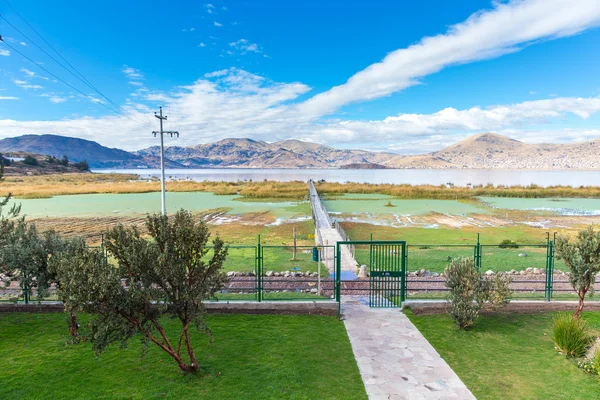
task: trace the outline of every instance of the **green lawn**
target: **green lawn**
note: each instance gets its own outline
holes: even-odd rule
[[[408,315],[411,320],[448,363],[478,399],[600,399],[600,383],[597,377],[590,376],[579,370],[575,364],[556,352],[550,337],[551,332],[552,314],[503,314],[479,317],[474,328],[467,332],[456,330],[448,315],[416,316],[407,310]],[[593,329],[600,331],[600,313],[590,312],[582,314]]]
[[[109,398],[146,399],[156,398],[191,399],[366,399],[366,393],[343,324],[333,317],[257,315],[213,315],[208,319],[216,340],[208,347],[206,337],[195,332],[193,339],[202,371],[201,376],[183,374],[164,352],[152,345],[144,359],[140,359],[140,342],[132,339],[128,348],[122,351],[115,345],[96,359],[89,344],[65,345],[67,329],[65,314],[0,314],[0,352],[2,356],[2,368],[0,374],[0,399],[96,399]],[[165,320],[168,331],[174,333],[175,323]]]

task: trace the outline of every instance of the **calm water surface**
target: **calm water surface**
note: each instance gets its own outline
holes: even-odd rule
[[[346,182],[387,184],[410,184],[414,185],[427,184],[439,185],[449,183],[459,186],[486,184],[490,183],[494,185],[527,185],[534,184],[545,187],[558,185],[579,187],[580,186],[600,186],[600,171],[577,171],[573,170],[557,171],[511,170],[478,170],[472,169],[450,170],[405,169],[373,170],[310,169],[167,169],[166,174],[168,179],[186,179],[198,181],[231,181],[246,180],[303,181],[324,179],[331,182]],[[156,177],[160,176],[160,169],[98,169],[93,172],[110,173],[108,172],[138,174],[143,178]]]

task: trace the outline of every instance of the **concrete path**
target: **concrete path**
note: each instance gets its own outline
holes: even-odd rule
[[[368,298],[344,296],[342,302],[342,313],[353,350],[369,399],[383,400],[418,399],[457,399],[466,400],[475,398],[454,372],[404,314],[398,309],[368,308]]]

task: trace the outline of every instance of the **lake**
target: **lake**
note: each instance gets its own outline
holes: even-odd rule
[[[30,218],[63,217],[122,216],[151,213],[160,211],[160,192],[153,193],[125,194],[89,194],[56,196],[44,199],[16,199],[12,201],[21,204],[23,214]],[[209,192],[167,192],[167,204],[170,211],[177,210],[182,208],[192,211],[199,211],[218,208],[229,208],[228,214],[242,214],[254,212],[270,212],[276,217],[282,219],[291,218],[302,212],[297,209],[297,202],[247,202],[236,200],[239,196],[231,195],[215,195]]]
[[[448,170],[440,169],[402,169],[368,170],[315,169],[228,169],[166,169],[167,179],[183,179],[199,181],[231,181],[248,180],[261,181],[266,179],[276,181],[303,181],[324,179],[330,182],[347,182],[385,184],[403,184],[420,185],[424,184],[441,185],[450,182],[457,186],[486,184],[514,186],[535,184],[543,187],[560,185],[577,187],[582,186],[600,186],[600,171],[558,170],[547,171],[525,170],[491,170],[469,169]],[[160,177],[160,169],[94,169],[93,172],[106,173],[125,173],[138,174],[143,178]]]

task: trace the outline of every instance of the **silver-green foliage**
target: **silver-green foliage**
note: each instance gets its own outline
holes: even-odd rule
[[[450,303],[450,308],[449,313],[459,329],[466,329],[472,326],[478,317],[481,310],[488,302],[494,310],[503,306],[509,302],[509,298],[513,291],[509,288],[510,280],[505,274],[499,274],[491,278],[485,278],[476,267],[472,258],[453,259],[449,264],[444,273],[446,277],[446,285],[449,289],[449,294],[448,299]]]
[[[117,226],[106,234],[106,250],[118,261],[116,266],[109,264],[98,249],[87,249],[83,242],[74,242],[62,256],[53,258],[52,265],[58,276],[60,294],[67,312],[84,312],[92,314],[87,337],[98,354],[113,342],[125,346],[130,338],[139,334],[146,346],[153,343],[169,354],[183,371],[194,372],[198,370],[198,365],[190,337],[190,328],[196,328],[210,334],[206,321],[203,300],[213,297],[227,279],[221,268],[227,255],[227,247],[218,237],[213,240],[212,257],[208,257],[207,244],[210,234],[204,221],[195,222],[189,212],[181,210],[175,216],[165,217],[158,215],[148,216],[146,224],[152,240],[144,239],[135,227]],[[160,322],[164,314],[180,320],[181,330],[178,337],[170,338]]]
[[[579,318],[581,311],[583,310],[585,297],[588,292],[592,293],[596,276],[600,270],[600,231],[595,231],[591,226],[586,229],[579,231],[575,238],[561,235],[556,238],[555,245],[555,252],[557,259],[562,259],[569,270],[569,280],[573,288],[578,293],[579,303],[574,317]]]
[[[2,271],[14,281],[18,281],[27,300],[35,290],[38,301],[48,295],[49,286],[52,281],[52,276],[48,269],[49,258],[64,248],[65,243],[54,231],[38,232],[35,224],[27,223],[22,217],[17,220],[5,220],[3,228],[0,249],[0,263]]]

